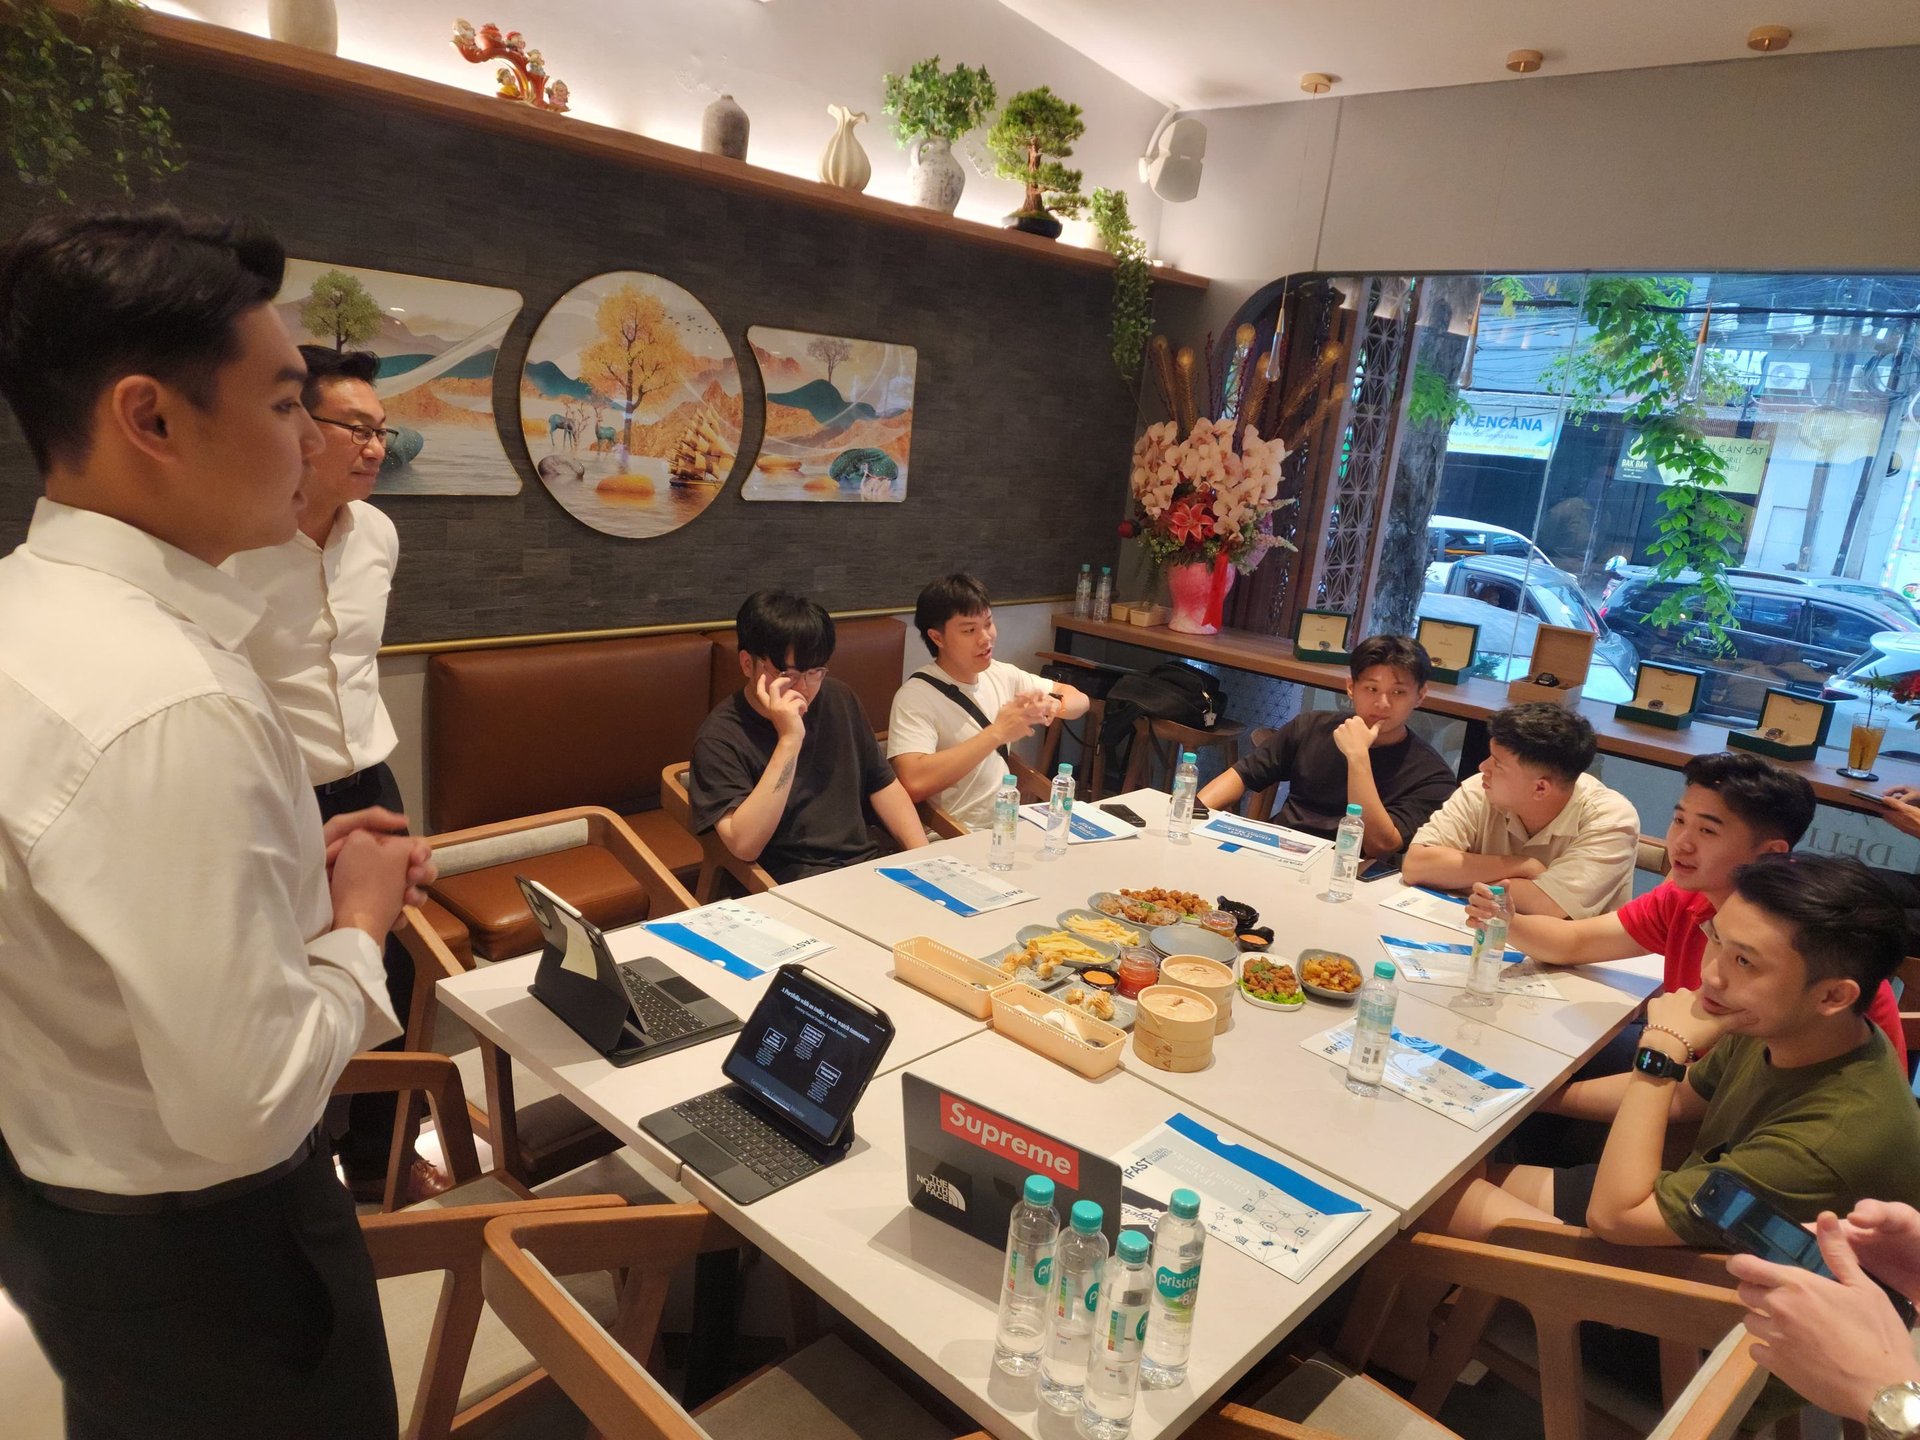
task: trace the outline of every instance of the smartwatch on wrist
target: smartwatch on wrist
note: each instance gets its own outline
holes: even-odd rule
[[[1913,1440],[1920,1435],[1920,1383],[1903,1382],[1885,1387],[1875,1395],[1867,1414],[1867,1432],[1871,1440]]]
[[[1633,1067],[1636,1071],[1656,1079],[1680,1080],[1687,1074],[1687,1065],[1652,1046],[1641,1046],[1634,1056]]]

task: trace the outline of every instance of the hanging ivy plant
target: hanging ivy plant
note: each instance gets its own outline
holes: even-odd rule
[[[1137,378],[1144,352],[1152,333],[1151,274],[1144,245],[1133,228],[1125,192],[1098,187],[1089,198],[1090,217],[1103,246],[1116,261],[1111,332],[1111,354],[1118,371],[1129,382]]]
[[[129,196],[142,181],[162,178],[182,168],[169,114],[155,99],[140,6],[133,0],[88,0],[80,15],[65,15],[43,0],[0,0],[0,115],[4,115],[7,153],[20,182],[67,200],[66,184],[82,176],[100,176]]]
[[[1744,511],[1724,494],[1725,460],[1709,446],[1702,431],[1706,405],[1738,398],[1742,389],[1732,368],[1709,352],[1702,367],[1697,393],[1686,393],[1698,336],[1684,311],[1691,287],[1683,278],[1597,277],[1588,280],[1580,301],[1581,317],[1594,332],[1587,342],[1551,363],[1542,375],[1550,390],[1564,387],[1569,421],[1579,422],[1615,395],[1628,398],[1621,418],[1637,432],[1637,446],[1650,466],[1668,481],[1660,487],[1658,537],[1650,546],[1656,579],[1689,582],[1675,589],[1649,617],[1660,628],[1694,620],[1704,622],[1715,644],[1724,648],[1733,620],[1733,594],[1724,574],[1744,533]],[[1525,281],[1505,276],[1493,285],[1505,308],[1530,298]]]

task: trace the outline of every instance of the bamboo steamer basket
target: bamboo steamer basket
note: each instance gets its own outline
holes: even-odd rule
[[[1202,996],[1213,1002],[1217,1011],[1214,1029],[1215,1033],[1225,1032],[1231,1024],[1233,995],[1236,987],[1232,967],[1205,956],[1171,954],[1162,962],[1159,983]]]
[[[1152,1067],[1171,1072],[1182,1073],[1206,1069],[1212,1062],[1212,1035],[1198,1041],[1167,1041],[1148,1032],[1142,1032],[1136,1026],[1132,1043],[1134,1052],[1139,1059]]]
[[[1150,1066],[1172,1072],[1188,1072],[1203,1069],[1211,1062],[1218,1008],[1206,997],[1180,987],[1157,985],[1145,988],[1138,997],[1133,1043],[1134,1053]]]

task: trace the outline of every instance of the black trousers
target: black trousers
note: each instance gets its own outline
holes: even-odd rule
[[[68,1440],[393,1440],[398,1431],[396,1400],[375,1280],[352,1202],[336,1178],[324,1146],[287,1175],[250,1194],[203,1208],[149,1216],[87,1215],[53,1205],[31,1190],[0,1145],[0,1277],[63,1381]]]
[[[376,1093],[353,1096],[329,1109],[327,1126],[350,1180],[368,1186],[384,1177],[397,1114],[396,1096]],[[322,820],[378,805],[404,814],[403,800],[389,766],[381,762],[332,785],[314,788]],[[408,1020],[415,972],[410,954],[396,938],[389,936],[384,946],[383,959],[389,998],[403,1027]],[[389,1051],[403,1049],[404,1036],[376,1048]]]

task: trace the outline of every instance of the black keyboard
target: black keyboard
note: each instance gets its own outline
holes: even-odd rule
[[[702,1133],[771,1184],[786,1184],[819,1168],[821,1163],[731,1090],[723,1089],[703,1094],[673,1107],[674,1112],[699,1128]]]
[[[622,967],[619,972],[634,1009],[643,1021],[649,1042],[658,1043],[678,1038],[704,1027],[702,1022],[696,1019],[681,1005],[664,994],[651,982]]]

